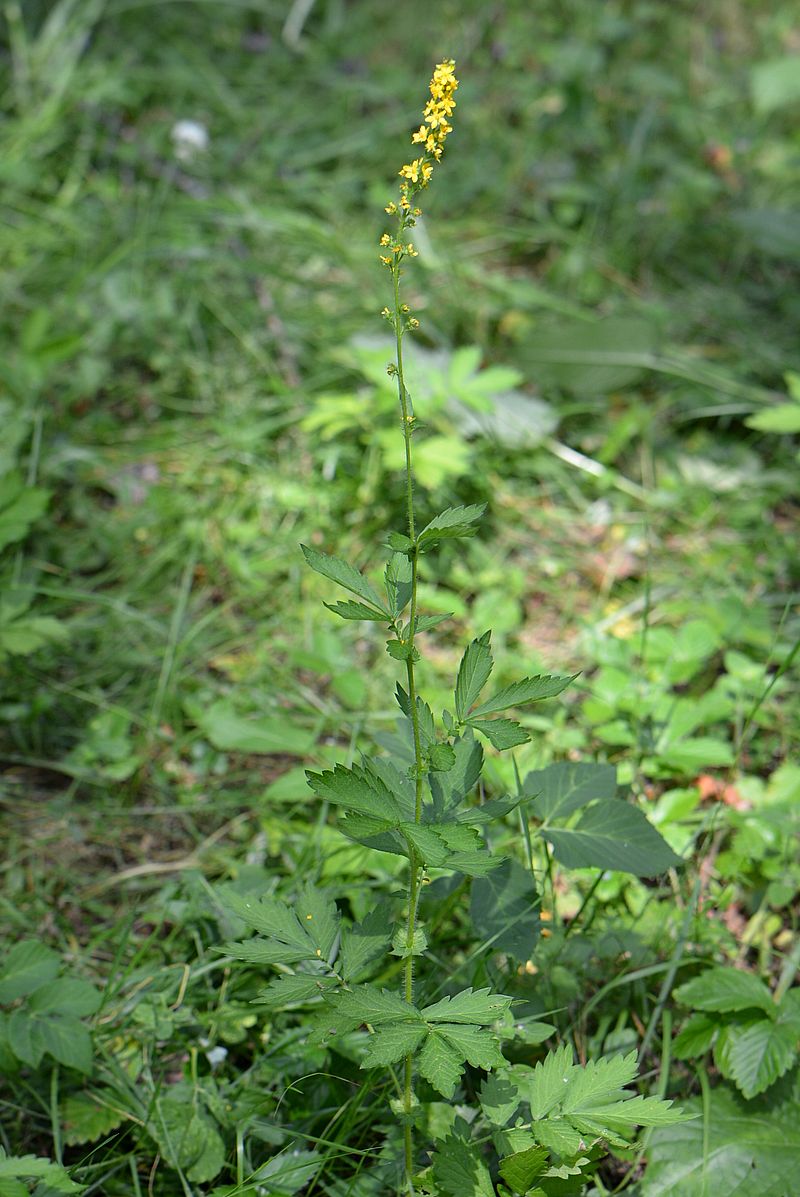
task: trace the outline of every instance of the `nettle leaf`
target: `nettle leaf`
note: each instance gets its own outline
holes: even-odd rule
[[[467,725],[485,736],[492,746],[500,751],[515,747],[530,741],[531,737],[518,722],[507,719],[486,720],[471,717],[466,720]]]
[[[475,990],[469,988],[456,995],[444,997],[437,1002],[423,1009],[422,1015],[427,1022],[443,1022],[482,1025],[489,1025],[501,1018],[510,1007],[513,998],[505,995],[492,993],[489,988]]]
[[[481,1158],[479,1147],[469,1144],[451,1134],[438,1146],[433,1158],[433,1177],[439,1191],[447,1197],[495,1197],[495,1190],[491,1180],[488,1168]]]
[[[655,876],[681,864],[682,860],[670,847],[640,809],[620,799],[600,801],[585,809],[576,826],[556,829],[546,824],[541,831],[552,845],[557,859],[567,868],[594,867],[631,873],[638,876]]]
[[[797,1058],[798,1028],[790,1022],[774,1022],[766,1018],[759,1018],[741,1023],[733,1023],[721,1029],[714,1050],[714,1060],[721,1073],[728,1079],[733,1080],[744,1096],[749,1099],[763,1092],[788,1070]]]
[[[391,918],[387,904],[381,904],[361,921],[343,931],[339,959],[339,966],[343,979],[349,984],[362,978],[365,969],[374,959],[387,951],[391,938]]]
[[[470,915],[475,933],[494,952],[503,952],[521,961],[530,959],[539,937],[540,925],[538,905],[539,897],[531,874],[512,858],[508,858],[487,877],[474,880],[471,888]]]
[[[456,716],[460,723],[464,721],[487,681],[493,668],[493,660],[490,648],[491,632],[487,631],[480,637],[472,641],[465,652],[459,667],[455,690],[455,702]]]
[[[386,566],[384,577],[389,609],[393,618],[396,619],[410,602],[412,595],[412,568],[411,563],[407,555],[401,552],[393,552]]]
[[[405,817],[405,812],[390,790],[368,765],[349,768],[337,764],[333,771],[325,771],[318,774],[308,771],[306,775],[312,789],[323,799],[346,809],[392,822],[399,822]]]
[[[527,1194],[535,1180],[540,1177],[547,1167],[549,1153],[545,1148],[534,1146],[508,1157],[501,1161],[499,1168],[500,1174],[509,1186],[518,1194]]]
[[[405,1056],[414,1052],[429,1032],[425,1024],[403,1023],[396,1023],[377,1028],[369,1038],[365,1055],[361,1064],[362,1068],[386,1066],[397,1062]]]
[[[366,602],[370,607],[384,613],[386,617],[391,618],[378,595],[366,578],[348,563],[335,556],[326,554],[302,544],[302,551],[308,564],[313,570],[338,584]]]
[[[542,675],[517,681],[500,690],[492,697],[473,709],[472,716],[481,716],[528,704],[528,703],[553,697],[563,692],[579,674],[568,676]]]
[[[727,1013],[761,1008],[770,1018],[776,1018],[777,1008],[767,987],[752,974],[731,968],[719,966],[707,970],[695,978],[676,989],[675,996],[682,1003],[697,1010]]]
[[[476,521],[480,519],[486,509],[485,503],[479,505],[459,506],[447,509],[432,519],[420,533],[417,539],[417,545],[420,552],[424,552],[443,539],[466,538],[474,536],[477,532]]]
[[[346,600],[333,603],[324,602],[323,605],[331,611],[346,620],[363,621],[387,622],[387,614],[354,600]]]
[[[36,940],[23,940],[12,947],[5,956],[0,967],[0,1002],[7,1003],[30,994],[54,979],[58,973],[60,965],[60,958],[56,952]]]
[[[524,794],[536,799],[535,811],[536,817],[545,822],[555,818],[564,818],[576,810],[597,799],[613,799],[616,795],[616,766],[589,762],[557,762],[544,769],[528,773],[522,787]]]

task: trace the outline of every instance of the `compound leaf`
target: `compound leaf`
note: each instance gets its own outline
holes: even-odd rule
[[[424,1024],[404,1023],[394,1023],[379,1027],[369,1038],[366,1052],[360,1067],[365,1068],[389,1065],[395,1063],[408,1054],[415,1052],[419,1045],[429,1032]]]
[[[485,504],[460,506],[447,509],[432,519],[420,533],[417,539],[418,550],[425,551],[443,539],[472,537],[477,533],[476,521],[480,519],[486,508]]]
[[[535,677],[522,679],[509,685],[472,710],[473,716],[481,716],[524,705],[528,703],[556,696],[562,692],[579,674],[569,676],[551,675],[540,675]]]
[[[487,681],[493,668],[493,660],[490,648],[491,632],[487,631],[480,637],[473,640],[466,650],[459,666],[455,690],[455,706],[457,719],[463,722]]]
[[[391,618],[371,584],[350,564],[335,556],[326,554],[302,544],[302,551],[308,564],[313,570],[338,584],[366,602],[370,607],[383,612],[386,617]]]
[[[475,990],[469,988],[453,996],[447,996],[422,1010],[422,1015],[427,1022],[443,1022],[479,1025],[489,1025],[500,1019],[509,1008],[513,999],[505,995],[492,993],[489,988]]]

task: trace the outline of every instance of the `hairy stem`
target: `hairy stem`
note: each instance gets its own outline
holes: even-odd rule
[[[416,538],[413,497],[412,443],[413,417],[403,371],[402,340],[406,324],[400,300],[400,265],[397,261],[392,268],[394,301],[394,325],[396,337],[396,373],[405,449],[407,518],[412,574],[408,641],[409,655],[406,660],[407,679],[413,734],[415,765],[415,822],[421,822],[423,791],[423,764],[414,663],[413,659],[417,605],[418,556]],[[406,1001],[413,1004],[414,988],[413,948],[421,881],[420,863],[414,850],[409,848],[410,869],[406,937],[406,955],[404,969],[403,993]],[[406,1120],[404,1129],[405,1147],[405,1169],[408,1192],[413,1194],[414,1151],[411,1118],[413,1103],[413,1056],[410,1052],[404,1059],[403,1101]],[[402,213],[399,222],[402,235]]]

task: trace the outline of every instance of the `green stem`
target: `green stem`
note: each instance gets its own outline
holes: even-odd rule
[[[413,501],[412,439],[413,417],[405,384],[403,368],[402,340],[406,324],[400,301],[400,266],[398,261],[392,268],[394,299],[394,324],[396,339],[396,367],[405,451],[407,517],[412,573],[412,586],[408,640],[410,655],[406,660],[407,680],[413,735],[415,766],[415,823],[421,822],[423,794],[423,759],[417,702],[416,680],[413,657],[417,608],[418,555],[417,550]],[[420,862],[413,848],[409,846],[410,871],[406,936],[407,955],[405,959],[403,989],[405,1001],[413,1004],[414,990],[414,958],[412,954],[421,886]],[[413,1194],[414,1151],[411,1118],[413,1103],[413,1053],[404,1057],[404,1078],[403,1101],[406,1118],[404,1129],[405,1169],[408,1192]],[[399,223],[399,240],[402,234],[403,220],[401,212]]]

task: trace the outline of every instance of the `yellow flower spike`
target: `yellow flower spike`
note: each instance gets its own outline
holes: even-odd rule
[[[382,246],[388,246],[391,241],[390,235],[387,233],[385,233],[381,236],[379,244]]]

